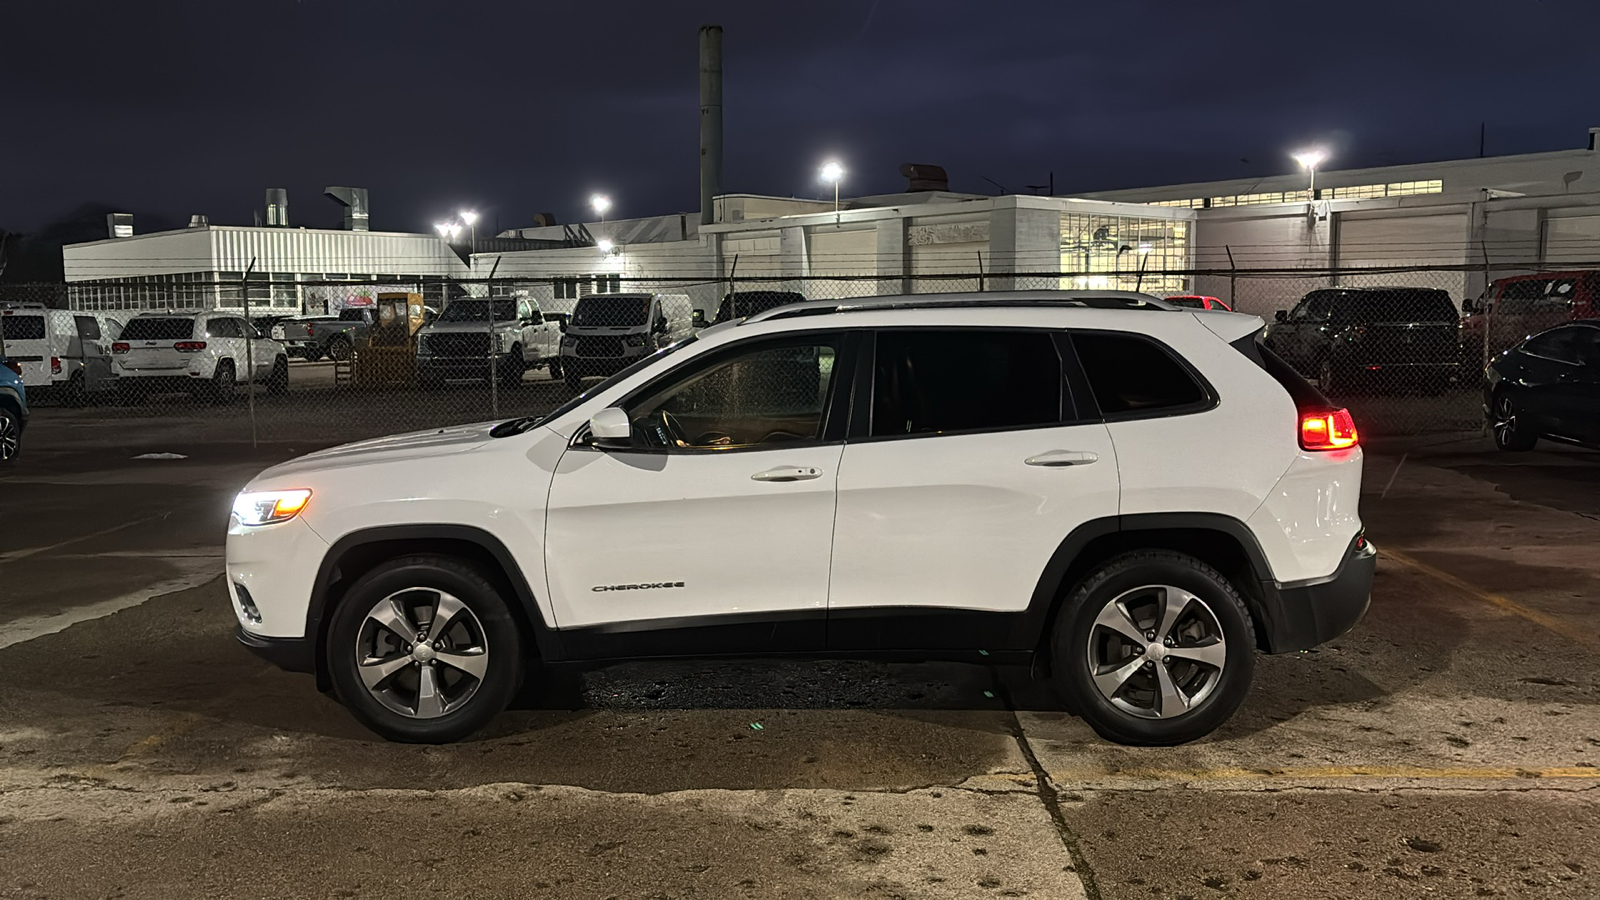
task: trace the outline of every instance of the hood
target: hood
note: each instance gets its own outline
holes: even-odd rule
[[[312,453],[267,469],[253,480],[252,484],[276,479],[283,476],[431,457],[441,457],[474,449],[491,440],[489,433],[499,420],[382,437],[343,445]]]

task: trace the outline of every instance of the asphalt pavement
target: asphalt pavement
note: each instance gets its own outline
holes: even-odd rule
[[[236,646],[219,568],[230,496],[257,469],[314,447],[302,439],[249,446],[130,419],[125,428],[89,430],[63,410],[0,484],[0,897],[536,896],[565,898],[652,897],[1553,897],[1600,897],[1600,661],[1600,490],[1600,454],[1555,449],[1497,455],[1479,439],[1400,445],[1369,453],[1363,512],[1381,555],[1371,612],[1351,633],[1315,651],[1260,659],[1254,689],[1235,719],[1211,738],[1173,749],[1130,749],[1103,743],[1024,670],[971,663],[892,664],[850,661],[641,662],[551,673],[480,737],[443,748],[379,742],[304,676],[282,673]]]

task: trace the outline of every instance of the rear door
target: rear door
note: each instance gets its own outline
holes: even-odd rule
[[[112,377],[108,344],[98,319],[91,315],[74,315],[77,348],[81,356],[85,380],[84,384],[85,390],[96,391],[107,389]]]
[[[127,348],[118,355],[122,374],[151,375],[177,375],[185,373],[191,356],[176,349],[175,344],[194,340],[194,319],[183,317],[141,316],[129,321],[118,343]]]
[[[0,310],[0,333],[7,358],[19,363],[22,369],[21,376],[25,386],[31,388],[49,385],[51,381],[51,348],[44,312],[36,310]]]
[[[1523,348],[1529,388],[1527,403],[1542,421],[1541,429],[1570,439],[1588,442],[1600,442],[1600,328],[1584,325],[1569,325],[1548,331],[1529,341]]]
[[[984,640],[974,628],[1005,620],[971,613],[1021,613],[1027,609],[1041,574],[1065,537],[1082,522],[1118,514],[1118,466],[1106,425],[1079,417],[1064,372],[1065,335],[1054,331],[972,327],[882,330],[873,335],[871,357],[857,374],[851,432],[839,469],[839,493],[829,597],[829,649],[949,649]],[[910,627],[912,614],[923,627]]]

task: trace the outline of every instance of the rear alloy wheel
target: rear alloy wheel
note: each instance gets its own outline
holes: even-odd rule
[[[481,573],[463,560],[438,556],[412,556],[393,560],[362,576],[343,599],[328,630],[327,659],[336,694],[360,721],[382,736],[394,741],[439,743],[457,740],[483,727],[509,704],[520,686],[523,670],[521,635],[504,599]]]
[[[336,362],[346,362],[352,357],[352,346],[349,340],[342,337],[331,339],[327,347],[326,353],[329,358]]]
[[[234,398],[236,387],[236,377],[232,360],[221,360],[217,364],[213,377],[207,388],[212,402],[220,405],[230,403]]]
[[[289,369],[287,357],[277,357],[266,382],[267,394],[278,396],[287,394],[289,385]]]
[[[1518,452],[1532,450],[1537,443],[1538,435],[1529,430],[1525,421],[1519,419],[1517,406],[1509,394],[1503,392],[1496,395],[1493,402],[1491,424],[1496,446],[1500,450]]]
[[[1226,721],[1244,700],[1253,674],[1255,643],[1253,623],[1237,591],[1219,572],[1192,556],[1165,550],[1132,552],[1115,558],[1095,571],[1072,592],[1059,612],[1051,645],[1056,679],[1073,707],[1098,734],[1117,743],[1140,745],[1173,745],[1204,737]]]
[[[9,464],[20,452],[21,419],[17,412],[6,406],[0,406],[0,464]]]

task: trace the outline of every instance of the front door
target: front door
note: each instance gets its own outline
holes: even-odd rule
[[[692,631],[702,638],[720,625],[725,634],[771,641],[742,649],[814,649],[821,644],[843,424],[837,401],[845,355],[838,332],[754,339],[694,356],[620,402],[632,423],[633,444],[625,449],[600,449],[585,442],[582,434],[559,462],[548,500],[546,547],[550,594],[559,628],[611,633]],[[684,653],[699,645],[676,643],[669,647]]]
[[[1063,336],[1044,330],[967,329],[885,330],[876,335],[869,422],[853,425],[841,464],[830,595],[829,647],[841,650],[882,649],[930,650],[973,645],[996,619],[973,613],[1020,613],[1027,609],[1046,565],[1068,534],[1081,523],[1118,513],[1118,467],[1106,425],[1079,419],[1064,381]]]

